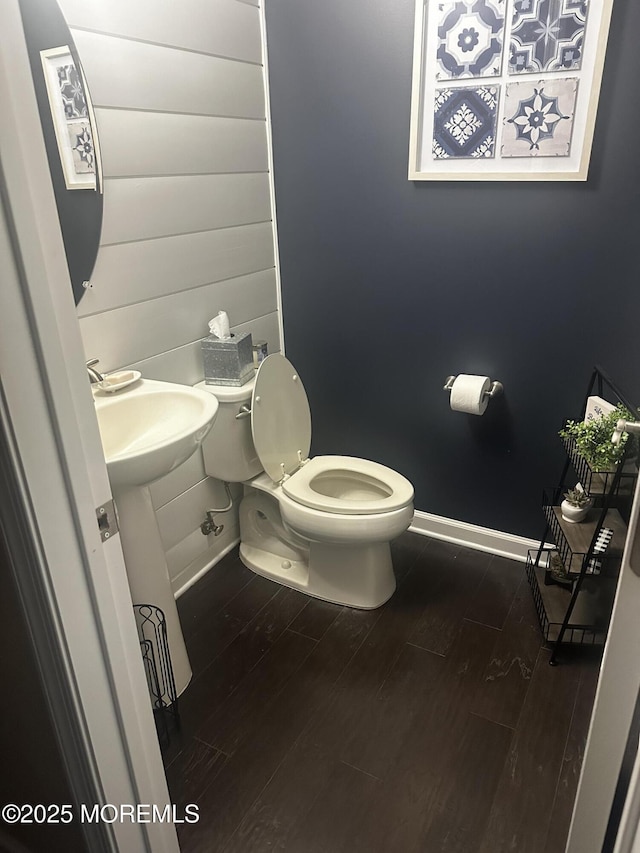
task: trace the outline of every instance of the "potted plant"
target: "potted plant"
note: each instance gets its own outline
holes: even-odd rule
[[[580,422],[569,420],[564,428],[559,433],[562,438],[572,440],[577,451],[595,471],[609,471],[615,468],[622,457],[626,444],[630,437],[627,433],[623,433],[619,443],[613,444],[612,439],[618,420],[634,420],[635,416],[623,405],[619,404],[613,411],[608,414]]]
[[[564,499],[561,504],[561,513],[564,520],[571,523],[575,523],[583,521],[592,505],[593,502],[587,493],[580,489],[574,488],[564,493]]]

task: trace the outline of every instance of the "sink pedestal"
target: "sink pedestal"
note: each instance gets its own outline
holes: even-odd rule
[[[166,560],[150,492],[148,486],[120,486],[114,490],[114,498],[118,515],[121,541],[133,604],[153,604],[165,613],[168,642],[177,694],[181,694],[190,682],[192,672],[185,645],[175,600],[172,590]]]
[[[94,388],[94,401],[107,469],[118,514],[122,545],[133,605],[154,605],[163,611],[166,619],[167,637],[177,695],[181,694],[189,683],[192,673],[185,646],[159,530],[148,486],[185,462],[198,448],[207,434],[217,414],[218,402],[211,394],[178,384],[139,378],[119,390]]]

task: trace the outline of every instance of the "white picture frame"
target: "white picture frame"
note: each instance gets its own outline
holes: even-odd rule
[[[68,45],[41,51],[41,59],[56,139],[66,186],[68,190],[85,189],[98,190],[97,178],[99,157],[90,101],[81,68],[78,68]]]
[[[521,0],[416,0],[409,156],[409,181],[436,180],[583,181],[587,179],[613,0]],[[554,26],[549,12],[566,16],[562,27]],[[541,47],[538,35],[545,25],[550,35]]]

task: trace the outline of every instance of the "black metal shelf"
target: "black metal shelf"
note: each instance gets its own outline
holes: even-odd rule
[[[580,574],[585,566],[587,574],[595,573],[586,558],[590,553],[591,544],[595,534],[602,526],[613,530],[613,536],[604,556],[598,558],[603,574],[610,574],[617,569],[621,560],[627,533],[627,527],[618,509],[607,509],[603,522],[601,519],[601,510],[591,508],[583,522],[574,523],[564,520],[559,506],[552,505],[550,493],[546,492],[543,510],[549,530],[566,571],[571,574]]]
[[[567,455],[576,474],[585,491],[592,497],[608,496],[613,497],[618,495],[627,498],[632,494],[638,472],[637,459],[625,462],[620,472],[620,476],[614,490],[613,489],[614,479],[619,467],[614,465],[607,469],[599,470],[594,469],[581,454],[577,451],[574,438],[562,438]]]
[[[574,440],[563,438],[567,457],[558,487],[545,494],[543,506],[546,525],[538,550],[527,553],[526,572],[544,639],[553,646],[550,663],[555,666],[558,651],[562,644],[601,644],[605,640],[614,599],[627,531],[626,523],[638,473],[638,460],[630,460],[632,442],[626,441],[621,461],[607,470],[594,470],[577,451]],[[593,506],[583,521],[577,523],[564,520],[560,506],[570,467],[574,469],[584,490],[593,498]],[[595,367],[585,397],[584,410],[591,395],[612,397],[631,411],[638,411],[619,390],[615,384],[600,367]],[[558,554],[565,572],[555,573],[548,569],[553,554]],[[603,553],[600,538],[605,527],[614,533]],[[550,535],[556,545],[551,549],[547,544]]]
[[[606,637],[606,630],[616,588],[615,579],[610,578],[603,581],[594,579],[590,584],[584,584],[577,597],[571,620],[566,624],[562,643],[577,644],[602,645]],[[573,591],[556,584],[548,585],[545,581],[545,568],[541,561],[537,562],[538,552],[534,550],[527,552],[526,570],[543,636],[546,642],[554,643],[558,640],[571,599]],[[554,549],[544,549],[543,553],[548,561]]]

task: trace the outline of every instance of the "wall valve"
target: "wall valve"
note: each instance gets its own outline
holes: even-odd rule
[[[207,511],[205,521],[203,521],[200,527],[202,534],[208,537],[212,532],[214,536],[220,535],[224,529],[224,525],[217,525],[215,522],[214,513],[211,511]]]

